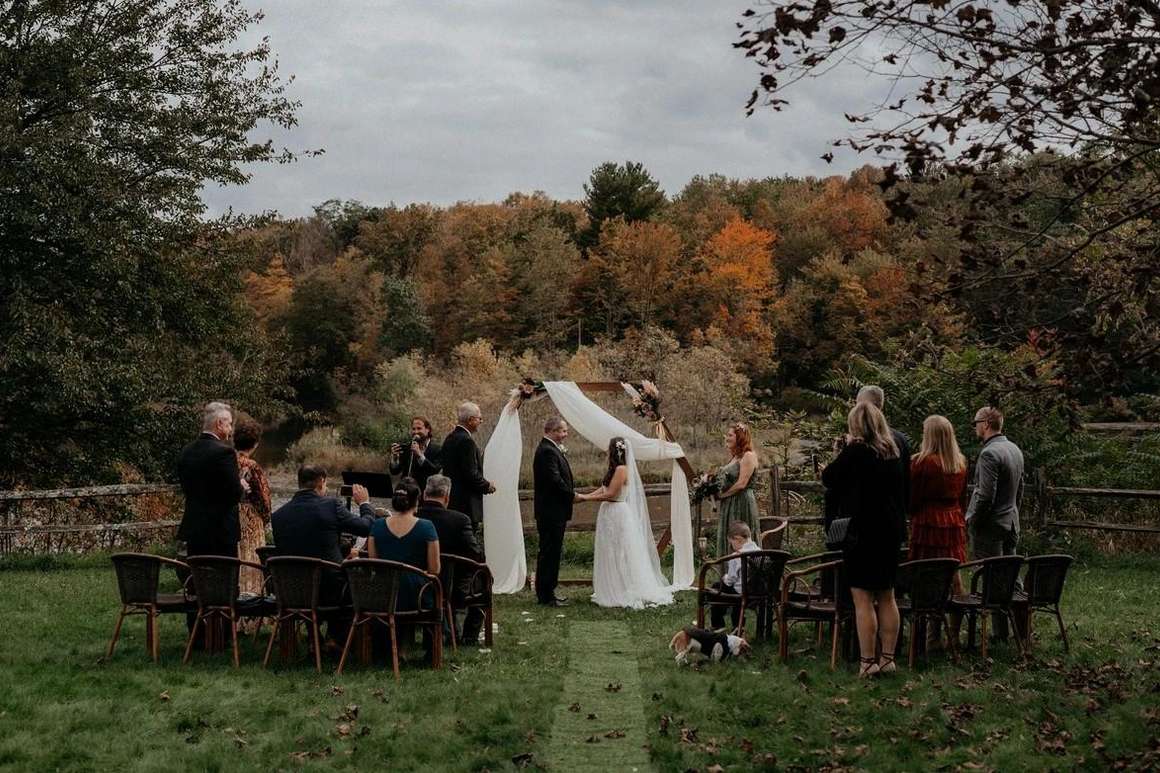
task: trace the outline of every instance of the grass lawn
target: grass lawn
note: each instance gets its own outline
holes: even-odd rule
[[[500,770],[515,768],[683,771],[687,769],[982,769],[1155,769],[1160,763],[1160,558],[1154,557],[1095,558],[1073,568],[1064,608],[1072,633],[1072,653],[1065,655],[1045,618],[1033,661],[1021,662],[1013,651],[997,647],[991,663],[969,654],[957,668],[943,659],[866,684],[855,679],[853,664],[831,673],[823,653],[795,655],[789,664],[778,664],[773,643],[759,644],[750,659],[697,669],[676,667],[666,647],[672,632],[694,618],[692,593],[672,607],[636,613],[602,610],[589,605],[584,588],[565,589],[574,602],[562,610],[543,610],[528,593],[500,598],[497,616],[499,631],[493,651],[460,650],[440,673],[410,664],[397,685],[386,670],[355,667],[341,678],[317,674],[305,663],[261,671],[259,648],[246,641],[241,669],[230,669],[227,656],[197,655],[189,667],[180,666],[185,621],[171,616],[162,621],[162,665],[154,666],[144,653],[142,621],[129,620],[113,660],[102,660],[118,607],[112,568],[103,558],[0,570],[0,768],[18,770],[219,770],[286,769]],[[804,627],[794,633],[794,647],[803,647],[810,636]]]

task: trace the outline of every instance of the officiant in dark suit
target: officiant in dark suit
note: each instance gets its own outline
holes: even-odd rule
[[[568,424],[559,417],[551,417],[544,425],[544,437],[536,451],[533,462],[534,484],[534,513],[539,539],[539,546],[535,575],[535,588],[539,605],[559,606],[567,602],[555,596],[566,527],[572,516],[573,505],[577,500],[574,488],[572,473],[563,443],[569,434]]]
[[[482,414],[478,405],[466,401],[458,407],[457,414],[458,425],[445,438],[442,448],[442,473],[452,480],[452,487],[449,508],[468,515],[478,535],[483,519],[483,496],[494,492],[496,487],[483,477],[483,456],[473,436],[482,423]]]
[[[185,500],[184,514],[177,533],[178,538],[186,542],[187,555],[215,555],[236,557],[239,538],[239,504],[247,485],[242,482],[236,450],[229,444],[233,429],[232,411],[228,403],[210,402],[204,408],[201,435],[181,451],[177,466],[178,474]]]

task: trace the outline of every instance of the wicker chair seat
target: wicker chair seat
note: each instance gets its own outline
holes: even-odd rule
[[[155,604],[159,612],[179,612],[196,610],[196,600],[188,597],[184,594],[179,593],[169,594],[158,593]]]

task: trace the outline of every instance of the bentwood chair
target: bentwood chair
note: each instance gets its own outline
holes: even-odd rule
[[[803,569],[786,572],[783,578],[778,616],[779,628],[779,656],[784,663],[789,657],[789,626],[798,622],[813,623],[817,628],[819,640],[822,624],[829,623],[831,627],[831,670],[836,669],[839,641],[844,624],[849,625],[854,616],[853,600],[845,575],[844,562],[840,559],[810,565]]]
[[[142,615],[146,618],[146,648],[155,663],[159,661],[159,640],[158,623],[159,615],[169,613],[187,613],[196,607],[183,583],[181,593],[163,594],[159,592],[161,566],[171,566],[179,573],[179,580],[189,567],[182,562],[156,555],[135,553],[119,553],[111,556],[116,575],[121,603],[121,607],[106,657],[111,658],[115,650],[124,620],[127,616]]]
[[[240,667],[240,660],[237,633],[238,624],[242,619],[270,617],[274,612],[274,601],[268,597],[239,599],[239,573],[242,566],[262,570],[261,564],[226,556],[198,555],[187,558],[197,602],[197,613],[186,647],[183,663],[189,662],[199,629],[204,629],[207,650],[216,650],[220,631],[217,625],[226,625],[230,637],[234,668]]]
[[[948,633],[949,649],[953,658],[957,659],[954,637],[949,634],[950,630],[946,616],[954,577],[959,567],[959,560],[952,558],[937,558],[904,562],[899,565],[896,586],[898,607],[902,623],[910,622],[908,649],[908,666],[914,668],[918,647],[924,628],[924,624],[941,624]]]
[[[473,609],[479,609],[483,617],[485,647],[493,647],[493,576],[488,566],[465,557],[452,554],[441,554],[441,583],[444,589],[444,609],[451,632],[453,650],[457,650],[456,614],[460,611],[469,612]],[[464,642],[469,646],[475,642]]]
[[[1032,618],[1035,612],[1041,612],[1053,615],[1056,619],[1065,652],[1069,652],[1069,644],[1065,626],[1060,609],[1060,603],[1068,570],[1074,560],[1072,556],[1061,554],[1052,554],[1028,557],[1025,562],[1026,570],[1023,580],[1023,590],[1017,590],[1013,600],[1017,615],[1025,624],[1025,638],[1028,652],[1032,645]]]
[[[729,609],[738,608],[736,632],[739,636],[744,631],[746,611],[753,610],[756,614],[756,636],[758,640],[772,638],[773,624],[776,617],[782,578],[786,564],[792,558],[788,552],[777,550],[757,550],[728,555],[703,563],[698,574],[697,626],[705,628],[705,610],[717,607]],[[719,585],[727,570],[728,561],[740,559],[740,593],[724,591]]]
[[[276,639],[281,638],[283,642],[282,653],[284,659],[294,653],[298,624],[305,624],[310,635],[316,669],[321,674],[321,639],[319,625],[319,618],[339,611],[339,605],[320,606],[323,573],[329,570],[337,573],[342,571],[338,564],[311,557],[287,556],[276,556],[268,559],[267,564],[274,592],[276,608],[272,629],[263,662],[263,669],[268,666]]]
[[[1025,650],[1020,623],[1014,612],[1014,601],[1024,557],[1018,555],[994,557],[969,562],[959,565],[961,570],[973,570],[968,594],[951,597],[950,609],[969,618],[968,637],[968,647],[973,647],[976,624],[981,617],[981,655],[986,659],[988,648],[988,612],[1006,617],[1013,630],[1015,640],[1021,652]]]

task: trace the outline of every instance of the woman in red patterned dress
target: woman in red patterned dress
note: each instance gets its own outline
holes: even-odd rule
[[[239,558],[246,561],[258,562],[257,548],[266,544],[265,533],[271,517],[271,497],[267,477],[260,465],[251,457],[261,438],[261,426],[248,417],[241,417],[234,432],[234,440],[241,476],[249,485],[249,489],[243,496],[239,510],[240,537],[239,546]],[[239,590],[241,594],[265,595],[263,575],[259,570],[243,567],[239,579]]]

